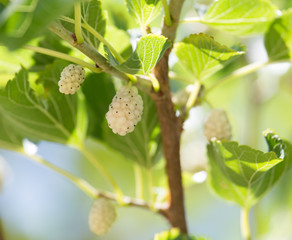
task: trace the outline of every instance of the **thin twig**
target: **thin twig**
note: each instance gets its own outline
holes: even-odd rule
[[[102,164],[99,163],[98,159],[81,144],[80,144],[75,147],[87,158],[87,160],[106,178],[113,188],[119,199],[121,199],[123,195],[122,191],[115,180],[109,172],[104,168]]]
[[[166,208],[167,210],[167,205],[165,204],[157,204],[153,206],[148,204],[148,203],[143,200],[139,199],[134,199],[130,197],[126,196],[123,196],[122,200],[123,204],[123,206],[133,206],[149,210],[153,211],[162,215],[166,217],[167,215]],[[98,192],[96,195],[96,197],[101,197],[118,202],[117,200],[117,196],[116,195],[112,193]]]
[[[167,207],[163,204],[158,204],[153,207],[143,200],[139,199],[132,198],[128,196],[123,196],[121,197],[113,193],[100,191],[94,187],[89,183],[83,179],[78,177],[71,173],[67,172],[67,171],[56,166],[45,160],[41,157],[37,155],[32,155],[28,154],[22,150],[19,149],[18,152],[24,155],[35,162],[44,166],[65,177],[75,185],[81,190],[92,198],[96,198],[101,197],[114,201],[123,206],[133,206],[141,208],[150,210],[160,214],[165,215],[166,214],[165,210]]]

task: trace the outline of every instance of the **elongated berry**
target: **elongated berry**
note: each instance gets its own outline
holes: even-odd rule
[[[209,141],[213,138],[215,138],[219,140],[224,140],[222,139],[230,140],[232,135],[231,131],[231,127],[229,122],[225,111],[221,109],[216,109],[212,110],[209,116],[204,125],[204,134]]]
[[[135,127],[140,120],[143,112],[143,102],[142,98],[138,93],[138,91],[136,87],[123,86],[118,90],[111,103],[109,107],[109,111],[106,114],[106,118],[109,126],[115,134],[119,134],[119,135],[123,136],[133,131]]]
[[[102,235],[109,231],[115,221],[117,216],[115,206],[108,200],[104,198],[97,198],[99,199],[95,200],[91,208],[89,215],[89,226],[91,231],[97,235]]]
[[[65,67],[61,73],[61,75],[60,79],[58,83],[59,89],[60,92],[64,94],[73,94],[77,92],[80,88],[81,84],[84,82],[85,78],[85,70],[79,65],[78,65],[71,64],[66,67]]]

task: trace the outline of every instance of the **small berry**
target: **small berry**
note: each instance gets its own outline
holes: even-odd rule
[[[65,67],[61,73],[60,81],[58,83],[59,87],[59,91],[64,94],[72,94],[76,93],[79,89],[81,85],[84,81],[85,77],[85,71],[82,67],[78,65],[71,64],[66,67]]]
[[[98,235],[102,235],[109,231],[117,217],[115,206],[108,200],[104,198],[98,198],[93,204],[90,211],[89,216],[89,225],[90,229],[94,234]]]
[[[207,120],[204,125],[204,134],[208,140],[212,140],[210,139],[215,138],[218,140],[224,140],[222,139],[230,140],[232,135],[231,132],[231,127],[229,122],[225,111],[220,109],[215,109],[213,110],[212,110]]]
[[[141,116],[143,112],[143,102],[142,98],[138,93],[137,87],[132,87],[124,86],[118,90],[109,107],[109,111],[106,114],[106,118],[109,126],[115,134],[119,134],[119,135],[123,136],[133,131],[138,122],[141,120]]]

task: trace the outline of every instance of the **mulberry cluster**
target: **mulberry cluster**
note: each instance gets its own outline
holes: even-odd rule
[[[143,112],[143,102],[142,98],[138,93],[138,91],[136,87],[123,86],[118,90],[111,103],[109,107],[109,111],[107,112],[106,117],[108,124],[114,133],[123,136],[133,131],[138,122],[141,120],[141,116]]]
[[[85,70],[79,65],[78,65],[71,64],[66,67],[63,70],[61,74],[60,80],[58,83],[59,87],[59,91],[64,94],[72,94],[76,93],[79,89],[82,83],[84,82],[85,78]]]
[[[204,125],[204,134],[208,140],[212,140],[210,139],[215,138],[218,140],[222,140],[224,139],[226,140],[230,140],[232,135],[231,131],[231,127],[229,122],[225,111],[221,109],[214,109],[210,114],[207,120]]]
[[[116,219],[117,216],[115,206],[108,200],[104,198],[98,198],[93,204],[90,211],[89,216],[89,227],[91,231],[97,235],[102,235],[109,231],[109,230],[113,224]]]

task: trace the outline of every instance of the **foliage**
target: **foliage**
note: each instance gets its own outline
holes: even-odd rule
[[[126,61],[120,64],[113,56],[110,52],[108,48],[106,48],[108,55],[109,61],[112,66],[121,71],[131,74],[137,74],[146,75],[151,72],[154,67],[159,61],[165,52],[171,45],[170,41],[165,38],[166,37],[150,34],[146,36],[141,38],[137,44],[137,47],[135,51]]]
[[[210,170],[209,168],[210,183],[213,189],[218,194],[225,199],[233,201],[246,208],[249,208],[253,205],[276,183],[288,166],[289,158],[287,155],[287,147],[279,137],[273,133],[267,133],[265,137],[269,147],[269,153],[264,153],[258,150],[253,149],[249,146],[239,145],[235,142],[213,141],[208,145],[208,153],[210,161]]]
[[[194,18],[184,18],[190,14],[194,14],[192,1],[184,1],[187,6],[180,15],[179,11],[183,1],[149,0],[125,0],[122,10],[121,3],[114,1],[88,0],[80,1],[74,0],[52,1],[38,0],[16,1],[0,0],[0,148],[26,154],[23,150],[23,143],[27,138],[37,144],[43,141],[53,142],[63,146],[74,146],[95,169],[90,169],[98,179],[93,187],[89,182],[94,178],[83,171],[84,163],[79,165],[84,179],[71,174],[36,155],[29,156],[33,160],[63,175],[92,198],[103,197],[114,201],[121,206],[133,205],[161,214],[175,227],[182,224],[170,218],[180,218],[171,212],[177,208],[177,198],[183,207],[181,191],[181,174],[178,163],[183,154],[179,152],[178,141],[183,149],[184,144],[205,143],[206,139],[196,132],[189,134],[190,141],[180,141],[181,135],[188,131],[188,118],[196,125],[191,117],[191,109],[198,105],[205,109],[226,106],[230,115],[236,141],[220,141],[213,139],[207,144],[208,166],[208,184],[221,198],[236,203],[246,211],[256,204],[261,204],[260,200],[272,190],[276,183],[282,187],[281,176],[286,176],[292,164],[292,145],[290,141],[282,138],[270,129],[263,133],[269,150],[265,152],[259,150],[256,136],[262,126],[271,125],[288,138],[291,131],[291,80],[288,72],[285,80],[277,80],[281,73],[265,74],[274,76],[273,80],[260,81],[257,74],[252,75],[244,82],[234,81],[221,87],[217,87],[228,81],[245,76],[272,63],[292,62],[292,9],[282,9],[291,5],[268,0],[215,0]],[[105,117],[117,89],[125,84],[137,86],[143,99],[144,107],[142,118],[133,131],[124,137],[114,134],[108,126]],[[86,80],[76,95],[64,95],[60,93],[58,83],[62,70],[71,63],[82,65],[86,71]],[[255,42],[259,35],[264,37],[264,45],[268,58],[266,62],[249,63],[252,50],[249,42]],[[174,228],[155,235],[154,240],[202,240],[206,238],[183,235],[179,229]],[[209,27],[205,32],[197,33],[197,29],[184,27],[187,22],[199,22]],[[85,42],[77,42],[75,31],[78,26]],[[192,164],[204,154],[198,151],[190,157]],[[114,193],[103,191],[99,184],[100,178],[107,181],[106,190]],[[119,170],[123,164],[130,166],[131,174]],[[123,178],[128,178],[126,187],[120,186]],[[195,6],[203,8],[198,2],[205,3],[209,1],[196,1]],[[164,23],[164,19],[171,19],[173,25]],[[34,51],[30,54],[23,54],[23,49]],[[199,113],[194,119],[203,118]],[[90,142],[96,143],[89,149]],[[177,101],[171,99],[174,94]],[[247,114],[245,109],[251,109]],[[241,132],[246,132],[247,138]]]
[[[249,0],[219,0],[214,3],[208,10],[204,16],[203,21],[207,24],[216,28],[233,33],[233,34],[246,35],[265,32],[271,22],[276,16],[276,12],[277,8],[270,2],[265,0],[257,0],[253,1]]]
[[[201,33],[200,35],[193,34],[183,40],[183,41],[176,44],[174,49],[175,53],[179,60],[178,63],[183,67],[185,71],[188,71],[200,81],[206,79],[216,72],[224,67],[224,63],[234,56],[240,55],[244,53],[240,51],[236,51],[225,46],[220,44],[214,40],[214,38],[206,34]]]

